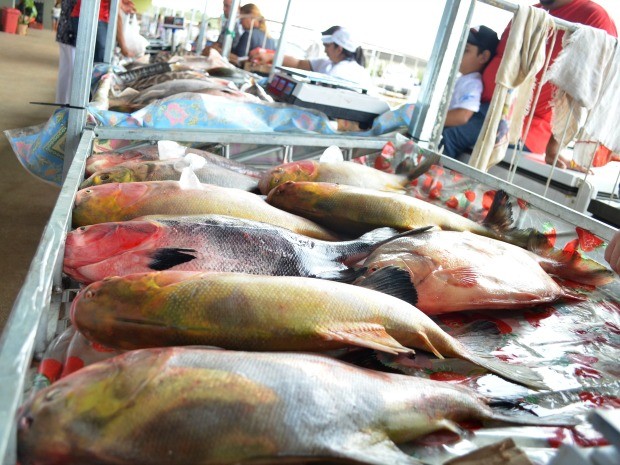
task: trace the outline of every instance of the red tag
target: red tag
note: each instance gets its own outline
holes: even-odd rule
[[[84,367],[84,363],[82,359],[77,357],[71,356],[67,358],[66,363],[61,375],[61,378],[67,376],[72,373]]]
[[[39,367],[38,372],[43,375],[52,383],[59,379],[62,369],[62,364],[58,361],[54,359],[45,359],[41,361]]]
[[[582,250],[588,252],[593,250],[602,245],[604,241],[588,231],[580,227],[576,227],[576,231],[579,238],[579,243]]]

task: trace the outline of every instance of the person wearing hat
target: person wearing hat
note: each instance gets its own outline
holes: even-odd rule
[[[483,90],[482,72],[487,64],[495,55],[499,39],[496,32],[485,26],[470,29],[467,41],[459,69],[460,75],[456,82],[448,108],[441,143],[444,155],[454,158],[474,146],[482,125],[477,123],[484,121],[488,107],[481,109],[481,98]],[[475,124],[469,124],[472,119]]]
[[[340,26],[333,26],[322,33],[322,40],[327,58],[318,58],[307,60],[285,55],[282,61],[283,66],[321,73],[354,82],[366,88],[372,88],[373,86],[369,73],[364,67],[365,62],[363,50],[353,38],[348,30]],[[250,54],[250,60],[259,64],[265,64],[266,57],[262,56],[260,50]]]

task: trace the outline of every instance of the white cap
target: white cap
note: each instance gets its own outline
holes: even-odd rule
[[[359,46],[353,40],[350,35],[349,31],[344,28],[340,28],[330,35],[324,35],[322,38],[322,42],[325,44],[334,43],[337,45],[350,52],[355,52]]]

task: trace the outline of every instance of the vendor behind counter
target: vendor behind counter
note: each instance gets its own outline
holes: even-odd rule
[[[333,26],[322,33],[322,40],[327,58],[318,58],[307,60],[285,55],[282,62],[283,66],[322,73],[331,76],[355,82],[368,89],[374,88],[369,72],[364,68],[365,62],[363,50],[354,39],[346,28],[339,26]],[[272,54],[263,49],[255,49],[250,51],[249,55],[251,62],[261,65],[270,64],[273,58]]]

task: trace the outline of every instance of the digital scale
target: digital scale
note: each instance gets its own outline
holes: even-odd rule
[[[349,120],[361,123],[361,127],[370,127],[377,116],[389,110],[389,105],[384,101],[378,98],[367,94],[367,89],[354,82],[314,72],[284,67],[278,67],[267,87],[267,91],[275,100],[322,111],[329,117]]]

